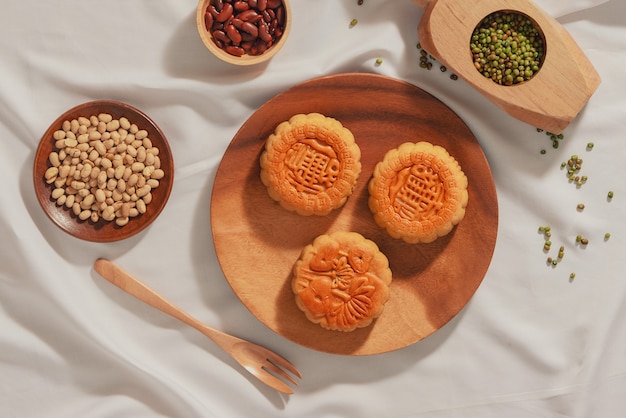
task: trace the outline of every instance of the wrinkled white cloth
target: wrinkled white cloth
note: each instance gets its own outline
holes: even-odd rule
[[[204,47],[196,33],[194,1],[87,1],[5,2],[0,18],[0,178],[0,417],[351,417],[512,418],[545,417],[618,418],[626,411],[626,291],[624,251],[626,247],[625,117],[626,3],[622,1],[536,1],[569,30],[601,75],[603,82],[555,150],[546,134],[505,114],[460,80],[454,81],[435,67],[431,72],[418,68],[417,27],[422,11],[409,0],[341,0],[292,1],[294,25],[284,49],[265,66],[237,68],[216,60]],[[223,277],[213,248],[209,218],[212,184],[221,156],[237,130],[258,107],[284,89],[318,76],[354,71],[376,73],[407,81],[435,95],[461,116],[479,140],[491,165],[498,193],[499,231],[493,259],[484,281],[466,308],[447,325],[423,341],[396,352],[366,357],[335,356],[304,348],[266,329],[238,300]],[[108,244],[80,241],[61,231],[46,218],[34,195],[32,163],[40,137],[57,115],[79,103],[99,99],[120,100],[142,109],[162,128],[170,142],[177,166],[171,199],[156,222],[136,237]],[[294,362],[305,376],[293,396],[283,396],[259,383],[204,336],[132,298],[99,277],[91,266],[98,257],[108,257],[205,323],[272,348]],[[559,166],[572,154],[582,155],[587,184],[576,189]],[[564,245],[566,255],[557,267],[547,266],[540,225],[551,225],[553,246]],[[591,241],[585,248],[574,242],[579,233]],[[578,202],[587,205],[582,212],[575,210]]]
[[[575,12],[589,9],[607,2],[608,0],[574,0],[568,1],[546,0],[536,0],[535,3],[542,7],[543,10],[550,15],[556,18]]]

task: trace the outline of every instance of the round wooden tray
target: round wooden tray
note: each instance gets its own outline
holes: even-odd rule
[[[96,242],[111,242],[126,239],[144,230],[157,218],[166,205],[172,190],[174,174],[174,163],[169,144],[165,136],[158,126],[143,112],[130,105],[121,102],[106,100],[98,100],[80,104],[68,110],[59,116],[49,127],[43,135],[37,149],[33,166],[34,186],[38,200],[49,219],[61,229],[73,236],[84,240]],[[161,179],[158,187],[152,191],[153,199],[147,207],[146,213],[133,218],[124,227],[119,227],[113,222],[108,222],[101,219],[95,223],[89,220],[81,221],[66,206],[58,206],[51,196],[54,185],[45,184],[44,175],[49,166],[48,159],[49,154],[55,149],[53,135],[55,131],[61,128],[64,121],[75,119],[80,116],[89,117],[102,113],[107,113],[118,119],[125,116],[133,123],[146,130],[154,146],[158,147],[161,166],[165,173],[165,177]]]
[[[244,305],[261,321],[277,333],[299,344],[323,352],[348,355],[370,355],[399,349],[419,341],[442,327],[462,309],[474,294],[488,269],[495,245],[498,225],[498,209],[495,187],[489,166],[482,149],[470,130],[455,113],[435,97],[408,83],[373,74],[342,74],[313,79],[284,91],[259,108],[242,126],[227,149],[216,174],[211,203],[212,232],[219,262],[227,280]],[[259,159],[265,140],[278,124],[295,114],[318,112],[337,119],[352,131],[362,151],[362,172],[355,189],[345,206],[324,217],[305,217],[286,211],[269,197],[259,177]],[[425,140],[445,147],[460,163],[468,178],[469,201],[464,220],[449,234],[429,244],[408,244],[392,238],[376,225],[367,204],[367,185],[374,167],[388,150],[408,141],[415,142]],[[308,321],[296,305],[290,284],[292,268],[302,249],[318,235],[337,230],[355,231],[376,242],[389,260],[393,276],[389,300],[383,313],[371,326],[347,333],[326,330]]]

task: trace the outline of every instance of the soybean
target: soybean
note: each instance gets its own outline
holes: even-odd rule
[[[116,118],[106,112],[88,117],[82,116],[72,120],[63,121],[61,128],[53,133],[52,138],[55,142],[55,148],[48,156],[49,166],[44,174],[44,182],[55,185],[50,194],[58,205],[67,207],[79,220],[97,223],[101,219],[108,222],[114,221],[120,227],[126,225],[130,219],[146,212],[147,206],[152,200],[152,191],[159,186],[159,180],[167,174],[160,168],[159,149],[153,145],[147,131],[130,122],[126,117]]]

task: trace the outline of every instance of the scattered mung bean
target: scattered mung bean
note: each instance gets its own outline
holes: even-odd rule
[[[579,175],[582,168],[583,163],[583,159],[576,154],[570,156],[567,162],[560,163],[563,169],[567,169],[566,174],[570,182],[575,184],[578,188],[587,182],[589,176],[585,175]]]

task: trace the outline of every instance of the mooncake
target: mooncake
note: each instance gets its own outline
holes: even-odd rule
[[[376,223],[387,231],[390,236],[411,243],[429,243],[449,233],[464,217],[468,199],[468,180],[457,160],[443,147],[423,141],[415,143],[407,142],[387,152],[383,159],[376,165],[368,186],[369,195],[368,204]]]
[[[387,257],[382,253],[374,242],[355,232],[339,231],[331,234],[320,235],[304,248],[293,269],[293,275],[291,283],[297,305],[311,322],[315,323],[328,330],[348,332],[368,326],[381,315],[389,298],[389,286],[392,280],[392,275]]]
[[[269,196],[286,209],[302,215],[327,215],[333,210],[343,206],[352,192],[361,171],[361,152],[351,131],[343,126],[338,120],[318,113],[295,114],[290,119],[279,124],[267,139],[260,160],[262,183],[266,186]]]

